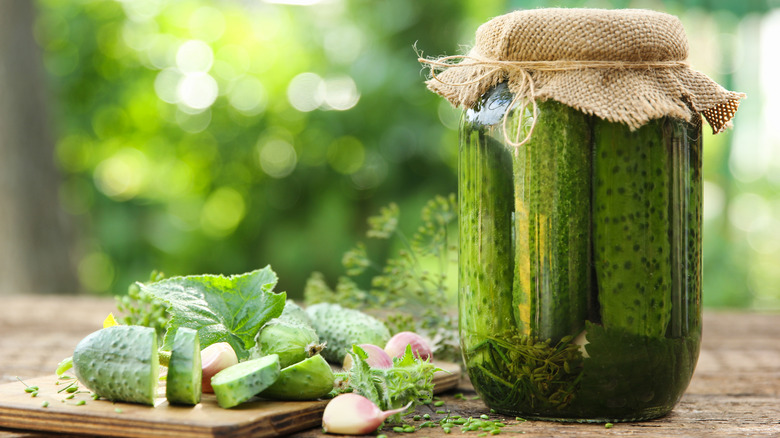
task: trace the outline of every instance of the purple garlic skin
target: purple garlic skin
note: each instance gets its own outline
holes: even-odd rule
[[[372,344],[360,344],[359,346],[367,353],[368,357],[366,361],[370,367],[374,368],[387,369],[393,367],[393,362],[391,357],[381,348]],[[343,364],[344,371],[351,369],[353,364],[351,355],[346,355]]]
[[[201,351],[202,371],[202,390],[206,393],[214,393],[213,389],[211,385],[211,378],[220,371],[230,366],[237,364],[238,360],[235,352],[231,346],[225,342],[220,342],[208,346]]]
[[[384,349],[391,358],[402,357],[406,350],[407,345],[410,345],[414,356],[422,360],[433,360],[433,356],[432,349],[427,340],[418,334],[409,331],[400,332],[395,335],[389,340]]]
[[[345,393],[335,397],[327,404],[323,413],[322,426],[323,432],[327,433],[347,435],[365,435],[374,432],[391,415],[403,412],[408,409],[409,405],[395,410],[383,411],[368,399],[360,395],[352,393]]]

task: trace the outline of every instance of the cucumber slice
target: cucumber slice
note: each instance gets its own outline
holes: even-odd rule
[[[87,336],[78,343],[73,353],[73,366],[75,375],[82,384],[99,396],[114,401],[122,401],[154,405],[158,386],[159,361],[157,349],[157,334],[153,328],[138,326],[112,326],[97,331]]]
[[[247,401],[274,383],[280,376],[279,355],[273,354],[259,358],[239,363],[223,370],[212,377],[211,384],[217,399],[218,405],[223,408],[230,408]]]
[[[332,390],[335,377],[330,366],[324,358],[318,354],[281,370],[278,380],[258,395],[262,397],[279,400],[316,400],[328,394]]]
[[[169,402],[173,404],[194,405],[200,402],[202,390],[201,380],[202,374],[202,369],[199,340],[197,331],[189,328],[181,327],[175,332],[166,381],[166,396]]]

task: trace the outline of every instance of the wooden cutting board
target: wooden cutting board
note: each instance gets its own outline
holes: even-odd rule
[[[0,427],[6,428],[65,433],[120,437],[263,437],[283,435],[320,426],[322,414],[328,400],[305,402],[253,400],[231,409],[218,408],[214,395],[205,394],[200,404],[193,407],[170,406],[165,399],[163,386],[154,407],[92,399],[89,392],[76,393],[73,399],[67,400],[65,391],[57,393],[68,384],[60,382],[59,386],[55,375],[25,380],[28,385],[40,387],[36,398],[25,392],[22,383],[16,382],[0,385]],[[437,372],[434,379],[435,392],[439,393],[456,387],[460,377],[459,366],[451,363],[436,363],[446,372]],[[48,407],[43,407],[44,402],[48,402]]]

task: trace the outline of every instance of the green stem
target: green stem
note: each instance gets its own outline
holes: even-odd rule
[[[73,359],[71,356],[60,361],[56,370],[57,377],[61,376],[70,369],[72,368],[73,364]]]
[[[413,276],[418,283],[425,294],[428,294],[429,291],[422,279],[422,274],[417,270],[421,265],[413,248],[409,241],[404,234],[400,231],[396,229],[395,234],[399,239],[403,245],[406,249],[411,259],[410,269],[414,274]]]

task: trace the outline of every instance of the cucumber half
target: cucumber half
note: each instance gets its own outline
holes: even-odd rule
[[[328,394],[333,390],[334,374],[330,366],[322,356],[318,354],[302,361],[282,369],[278,380],[258,395],[261,397],[279,400],[316,400]]]
[[[113,326],[91,333],[78,343],[73,353],[73,367],[76,376],[81,383],[99,396],[114,401],[120,401],[154,405],[158,386],[159,360],[157,349],[157,334],[153,328],[138,326]]]
[[[197,331],[189,328],[181,327],[175,332],[166,381],[166,396],[169,402],[173,404],[194,405],[200,402],[202,390],[202,369],[199,340]]]
[[[250,399],[273,384],[279,378],[280,372],[279,355],[273,354],[233,365],[221,371],[212,377],[211,384],[217,399],[218,405],[223,408],[230,408],[238,405]]]

